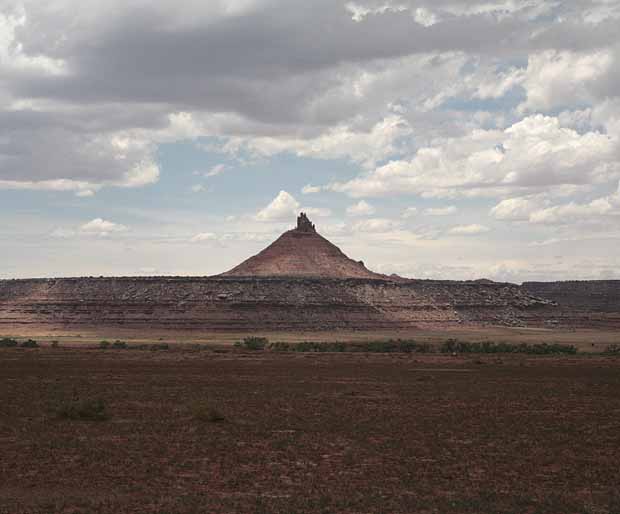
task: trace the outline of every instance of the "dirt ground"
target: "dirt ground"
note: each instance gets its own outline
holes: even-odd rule
[[[0,349],[0,514],[51,513],[353,513],[620,513],[620,358],[587,355],[564,357],[335,354],[216,351],[135,351],[64,348]],[[58,406],[74,399],[102,399],[109,418],[101,422],[59,418]]]

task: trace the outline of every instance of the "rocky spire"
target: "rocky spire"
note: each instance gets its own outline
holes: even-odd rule
[[[297,230],[303,232],[316,232],[315,225],[311,223],[307,216],[304,212],[301,212],[297,219]]]

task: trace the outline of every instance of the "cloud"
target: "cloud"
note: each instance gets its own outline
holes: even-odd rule
[[[375,213],[376,209],[366,201],[362,200],[357,203],[350,206],[346,209],[347,214],[351,216],[369,216]]]
[[[523,2],[397,1],[318,2],[249,0],[198,3],[188,0],[175,4],[112,0],[105,9],[95,2],[56,1],[53,8],[43,2],[28,0],[3,6],[0,16],[0,132],[0,180],[7,184],[18,182],[26,189],[48,189],[58,179],[82,184],[92,193],[104,187],[143,187],[158,181],[157,144],[207,136],[219,137],[224,148],[267,157],[286,152],[309,158],[347,159],[369,170],[397,157],[407,162],[412,147],[435,148],[432,138],[461,130],[461,123],[472,128],[475,116],[501,126],[501,115],[473,114],[445,104],[505,98],[521,87],[527,96],[522,107],[526,112],[617,96],[617,9],[610,3],[587,1],[561,5],[554,1]],[[206,174],[212,176],[223,171],[220,164]],[[204,48],[217,48],[221,51],[204,53]],[[503,106],[509,119],[511,104]]]
[[[456,213],[458,209],[454,206],[445,206],[447,207],[435,208],[429,208],[425,209],[424,214],[430,216],[448,216]]]
[[[321,187],[309,184],[304,186],[301,190],[302,194],[313,194],[318,193],[321,191]]]
[[[540,202],[533,198],[529,197],[517,197],[503,200],[490,210],[490,215],[499,220],[509,221],[528,220],[532,212],[539,208]]]
[[[327,217],[331,216],[332,212],[331,209],[327,208],[309,207],[302,207],[300,210],[304,212],[309,216],[323,217]]]
[[[264,208],[259,211],[256,216],[256,219],[260,221],[287,221],[292,220],[297,216],[300,205],[294,197],[282,189],[275,198]]]
[[[487,227],[482,225],[476,224],[472,224],[468,225],[461,225],[453,227],[449,230],[449,234],[458,235],[475,235],[485,233],[491,230]]]
[[[396,115],[391,115],[378,122],[368,130],[356,130],[348,124],[339,125],[329,129],[325,133],[313,138],[264,137],[242,138],[231,138],[225,148],[232,152],[236,153],[242,150],[258,156],[268,157],[283,153],[292,153],[298,156],[322,159],[349,159],[370,169],[379,162],[399,153],[398,143],[401,139],[411,135],[411,128],[406,120]]]
[[[205,175],[207,177],[211,177],[219,175],[225,171],[227,167],[223,164],[217,164],[212,167]]]
[[[125,232],[129,229],[125,225],[119,224],[105,220],[101,218],[96,218],[80,226],[80,230],[84,233],[102,236],[106,236],[112,233],[118,233]]]
[[[618,191],[614,194],[592,200],[588,203],[580,203],[572,202],[564,204],[552,206],[531,212],[529,216],[529,222],[536,224],[544,224],[557,225],[579,223],[604,222],[605,217],[610,216],[620,216],[620,185],[619,183]]]
[[[523,111],[549,111],[554,108],[583,104],[592,101],[592,87],[594,83],[608,72],[613,62],[613,56],[610,50],[605,49],[590,53],[579,53],[567,51],[548,50],[530,55],[527,69],[523,82],[527,98],[518,108]]]
[[[51,232],[50,236],[53,238],[63,239],[67,239],[75,237],[76,233],[74,230],[60,227],[58,227]]]
[[[413,217],[417,215],[418,211],[419,210],[415,207],[408,207],[402,212],[401,217],[404,219],[408,219]]]
[[[354,223],[352,227],[354,231],[359,232],[379,233],[388,232],[399,228],[401,224],[397,221],[384,218],[371,218]]]
[[[195,193],[205,192],[209,191],[208,187],[202,184],[196,184],[190,187],[191,191]]]
[[[209,232],[205,232],[197,234],[196,235],[192,237],[190,241],[194,243],[217,240],[218,238],[216,234]]]
[[[620,215],[620,183],[617,191],[611,194],[596,198],[588,202],[580,202],[574,201],[557,204],[557,200],[547,193],[522,197],[509,198],[502,201],[490,210],[490,215],[496,219],[504,221],[528,221],[533,224],[566,225],[597,222],[595,223],[604,224],[607,217]]]
[[[601,132],[578,133],[574,130],[561,127],[557,118],[534,114],[503,130],[475,130],[461,138],[442,141],[431,147],[420,148],[411,160],[395,160],[347,182],[335,182],[328,186],[332,191],[344,192],[353,197],[363,197],[404,194],[416,194],[427,197],[472,196],[496,195],[512,191],[525,190],[534,191],[562,185],[584,185],[612,180],[620,174],[620,162],[617,139]]]

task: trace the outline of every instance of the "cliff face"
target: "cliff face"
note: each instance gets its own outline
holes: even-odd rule
[[[523,283],[522,288],[529,294],[545,298],[552,301],[557,305],[545,311],[545,318],[538,321],[548,325],[557,325],[581,327],[593,327],[620,328],[620,280],[598,280],[595,281],[528,282]]]
[[[0,330],[6,332],[30,326],[58,330],[74,327],[96,328],[113,327],[182,330],[294,330],[378,329],[452,325],[464,323],[506,325],[520,325],[524,313],[546,307],[546,303],[523,292],[518,286],[510,284],[414,280],[398,281],[372,279],[284,278],[251,278],[217,277],[208,278],[154,277],[150,278],[94,278],[18,280],[0,281]]]

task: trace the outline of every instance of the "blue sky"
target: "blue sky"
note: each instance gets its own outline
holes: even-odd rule
[[[306,210],[321,233],[376,271],[423,278],[488,278],[514,281],[620,277],[620,40],[617,34],[619,0],[372,1],[316,2],[257,0],[150,2],[135,0],[101,2],[0,0],[0,277],[173,274],[208,275],[225,271],[265,246],[294,223],[297,212]]]

